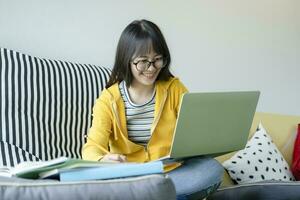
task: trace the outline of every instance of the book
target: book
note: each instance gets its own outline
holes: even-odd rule
[[[6,167],[1,167],[0,170],[0,176],[9,177],[13,176],[12,175],[10,171],[10,168]]]
[[[80,159],[73,159],[65,157],[62,157],[47,161],[28,161],[17,164],[15,167],[9,168],[0,168],[0,176],[12,177],[13,176],[22,178],[33,179],[43,179],[47,178],[56,179],[63,181],[72,181],[89,180],[104,179],[119,178],[123,177],[144,175],[158,173],[163,173],[163,163],[160,161],[156,161],[145,163],[130,163],[108,162],[89,161]]]
[[[159,174],[163,173],[163,163],[160,161],[154,161],[156,162],[140,163],[120,163],[116,164],[104,165],[96,167],[83,167],[70,169],[62,168],[42,173],[41,172],[41,177],[48,178],[52,177],[60,180],[61,181],[74,181],[95,180],[106,179],[121,178],[135,176],[154,174]]]
[[[0,170],[0,176],[4,176],[9,177],[16,176],[20,175],[21,178],[23,174],[25,175],[28,173],[35,172],[33,171],[44,169],[44,168],[52,166],[65,162],[65,161],[69,159],[65,157],[60,157],[55,159],[47,161],[28,161],[22,162],[13,167],[1,167]]]
[[[28,161],[22,162],[11,168],[0,168],[0,176],[4,176],[8,177],[17,176],[15,177],[34,179],[38,179],[40,178],[40,174],[46,172],[56,169],[67,169],[83,167],[93,167],[107,165],[113,163],[107,162],[90,161],[78,159],[73,159],[65,157],[60,157],[58,158],[47,161]]]
[[[40,178],[52,178],[57,179],[57,175],[60,171],[72,169],[76,168],[81,168],[100,167],[107,167],[110,165],[120,164],[118,163],[120,162],[112,161],[107,161],[103,162],[95,161],[90,161],[78,159],[71,159],[59,165],[52,167],[50,167],[41,171],[38,172],[39,179]]]

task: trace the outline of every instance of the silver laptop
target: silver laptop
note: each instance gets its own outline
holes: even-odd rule
[[[174,160],[189,157],[204,155],[213,156],[217,156],[241,149],[245,147],[247,141],[260,94],[260,91],[245,91],[241,92],[227,92],[205,93],[187,93],[183,95],[177,121],[171,149],[169,155],[158,160],[164,160],[170,158]]]

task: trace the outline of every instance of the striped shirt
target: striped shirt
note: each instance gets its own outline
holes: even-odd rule
[[[125,104],[125,110],[127,122],[128,137],[130,141],[142,145],[146,147],[151,136],[151,127],[154,120],[154,116],[155,96],[155,90],[150,100],[144,104],[138,105],[132,102],[129,95],[126,85],[125,81],[122,81],[119,85],[120,92],[123,100]]]

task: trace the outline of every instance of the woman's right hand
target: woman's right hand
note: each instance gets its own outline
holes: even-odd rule
[[[126,156],[125,156],[121,154],[115,154],[109,153],[104,156],[103,157],[100,161],[101,162],[125,162],[127,161]]]

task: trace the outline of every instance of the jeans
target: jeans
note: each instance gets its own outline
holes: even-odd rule
[[[181,166],[169,172],[168,175],[174,183],[176,191],[176,195],[178,200],[191,199],[202,199],[206,197],[213,192],[218,188],[222,180],[224,170],[221,164],[212,158],[206,157],[192,157],[194,158],[185,159]]]

